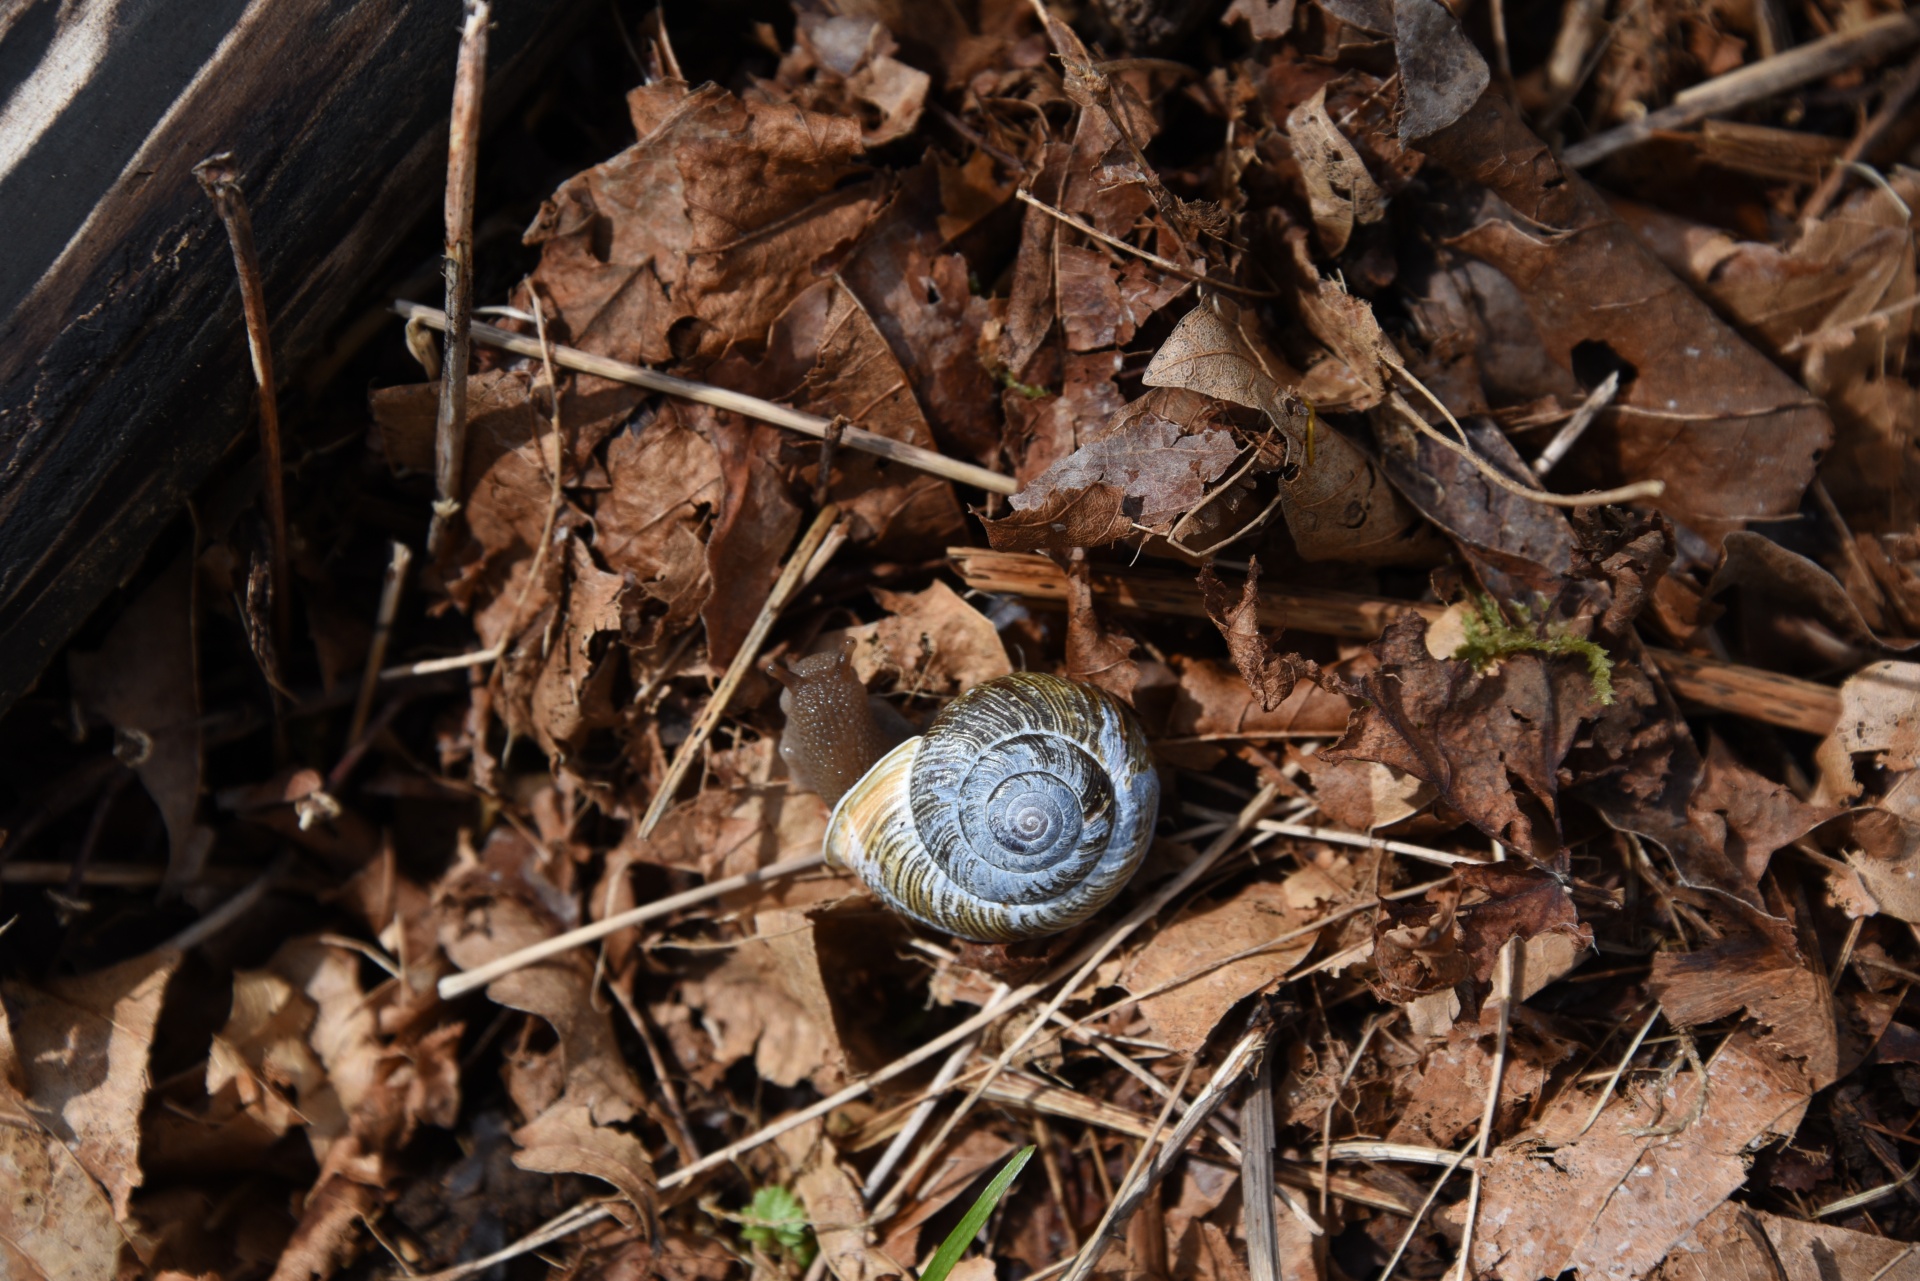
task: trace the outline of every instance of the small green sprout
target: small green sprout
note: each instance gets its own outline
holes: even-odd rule
[[[968,1245],[978,1234],[1016,1177],[1035,1152],[1035,1146],[1029,1145],[1018,1152],[1001,1168],[952,1232],[947,1236],[920,1277],[920,1281],[944,1281],[961,1258]]]
[[[757,1189],[748,1208],[730,1217],[741,1225],[739,1235],[742,1242],[767,1252],[785,1254],[803,1268],[811,1263],[818,1249],[802,1204],[792,1191],[782,1186],[767,1186]]]
[[[1017,379],[1010,370],[1002,368],[994,371],[997,380],[1004,386],[1031,400],[1043,399],[1053,394],[1049,388],[1043,385],[1027,384]]]
[[[1463,619],[1465,638],[1452,657],[1471,663],[1478,670],[1483,670],[1501,659],[1522,652],[1536,652],[1554,656],[1572,656],[1584,659],[1596,701],[1605,706],[1614,702],[1611,674],[1613,663],[1605,649],[1595,642],[1548,629],[1544,635],[1534,619],[1535,610],[1517,601],[1510,605],[1518,623],[1508,623],[1494,597],[1483,593],[1477,596],[1475,610]]]

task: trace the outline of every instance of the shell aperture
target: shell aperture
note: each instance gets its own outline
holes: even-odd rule
[[[1104,691],[1040,673],[1019,673],[977,686],[941,711],[924,735],[889,752],[834,808],[825,844],[829,860],[852,869],[891,907],[925,924],[980,941],[1011,941],[1056,932],[1079,923],[1110,901],[1136,870],[1148,846],[1157,816],[1159,785],[1144,738],[1129,709]]]

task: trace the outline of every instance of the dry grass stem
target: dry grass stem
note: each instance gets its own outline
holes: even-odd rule
[[[729,894],[752,885],[769,883],[812,870],[824,865],[823,855],[805,855],[713,882],[623,912],[575,929],[501,957],[482,966],[441,979],[437,988],[442,999],[450,1000],[485,986],[492,980],[617,932]]]
[[[1092,239],[1119,251],[1133,255],[1166,272],[1205,286],[1255,298],[1274,298],[1282,296],[1278,291],[1256,289],[1196,273],[1171,260],[1102,232],[1090,224],[1035,197],[1023,186],[1014,192],[1018,199]]]
[[[413,554],[405,544],[395,541],[391,546],[390,561],[384,578],[366,663],[346,739],[349,750],[359,742],[366,729],[396,615]]]
[[[1902,115],[1916,92],[1920,92],[1920,59],[1915,59],[1907,68],[1873,115],[1856,133],[1803,206],[1800,216],[1802,224],[1810,224],[1818,220],[1832,204],[1853,166],[1863,161],[1867,153]]]
[[[1131,1194],[1152,1160],[1155,1146],[1175,1105],[1181,1100],[1198,1060],[1189,1058],[1173,1088],[1167,1092],[1161,1108],[1142,1141],[1134,1159],[1091,1236],[1081,1247],[1067,1273],[1068,1281],[1078,1281],[1097,1261],[1118,1225],[1122,1205]]]
[[[1421,1204],[1411,1217],[1406,1229],[1394,1252],[1380,1274],[1379,1281],[1390,1281],[1393,1275],[1423,1220],[1446,1183],[1461,1166],[1470,1159],[1470,1154],[1480,1142],[1480,1136],[1476,1135],[1457,1153],[1433,1184]]]
[[[671,805],[693,761],[698,758],[706,741],[724,715],[736,689],[757,659],[767,636],[782,610],[823,567],[826,561],[845,541],[845,530],[838,528],[839,508],[831,504],[820,510],[787,562],[724,675],[686,739],[680,745],[637,830],[637,839],[647,839]]]
[[[1196,883],[1257,821],[1278,796],[1278,787],[1267,783],[1243,809],[1232,827],[1222,833],[1186,868],[1088,948],[1062,966],[1077,966],[1072,975],[1058,990],[1038,1016],[1000,1053],[984,1080],[975,1087],[946,1121],[932,1142],[926,1146],[886,1200],[875,1212],[875,1220],[883,1219],[894,1210],[953,1131],[997,1077],[1025,1047],[1107,956],[1147,920],[1156,918],[1166,906]]]
[[[1444,435],[1427,422],[1396,392],[1388,398],[1396,412],[1419,432],[1468,461],[1481,475],[1497,487],[1528,500],[1555,507],[1580,508],[1642,501],[1658,497],[1665,492],[1666,486],[1663,480],[1640,481],[1613,489],[1573,495],[1562,495],[1529,487],[1512,480],[1465,445]]]
[[[832,420],[749,395],[707,385],[564,346],[554,346],[553,360],[562,367],[731,411],[823,440],[832,426]],[[1021,488],[1015,478],[850,425],[840,434],[841,445],[901,463],[936,476],[1001,495],[1012,495]],[[472,340],[531,358],[542,355],[537,340],[476,321],[471,326]],[[392,305],[397,314],[439,330],[446,327],[445,312],[401,299]]]
[[[487,55],[487,31],[492,9],[488,0],[468,0],[459,48],[448,140],[448,167],[444,206],[444,266],[447,325],[435,441],[436,498],[428,538],[429,555],[440,556],[447,548],[449,526],[459,511],[467,428],[467,382],[470,359],[473,292],[473,225],[481,113]]]
[[[1122,1227],[1141,1202],[1170,1171],[1201,1124],[1214,1114],[1246,1071],[1264,1051],[1270,1029],[1263,1027],[1247,1032],[1222,1061],[1198,1096],[1187,1106],[1178,1124],[1150,1162],[1144,1160],[1156,1147],[1152,1136],[1143,1144],[1141,1157],[1122,1185],[1099,1228],[1082,1249],[1066,1281],[1079,1281],[1096,1265],[1108,1239]],[[1193,1064],[1190,1060],[1179,1082],[1167,1098],[1167,1108],[1180,1098]],[[1164,1107],[1156,1132],[1167,1116]]]

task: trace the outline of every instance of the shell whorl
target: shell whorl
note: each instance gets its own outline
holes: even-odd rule
[[[1018,673],[979,685],[943,709],[924,733],[890,751],[841,799],[831,815],[825,847],[829,860],[854,870],[890,907],[929,926],[982,942],[1006,942],[1058,932],[1084,920],[1109,902],[1132,876],[1147,850],[1157,817],[1159,785],[1143,735],[1128,708],[1101,690],[1041,673]]]

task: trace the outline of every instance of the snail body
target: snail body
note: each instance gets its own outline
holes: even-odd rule
[[[1106,691],[1042,673],[1018,673],[991,680],[961,695],[938,714],[923,733],[870,754],[894,735],[859,719],[868,709],[864,690],[842,657],[784,674],[789,722],[780,750],[792,768],[833,804],[825,841],[827,862],[853,871],[893,910],[929,926],[980,942],[1013,942],[1076,926],[1111,901],[1136,871],[1149,846],[1158,814],[1159,781],[1143,734],[1129,709]]]

